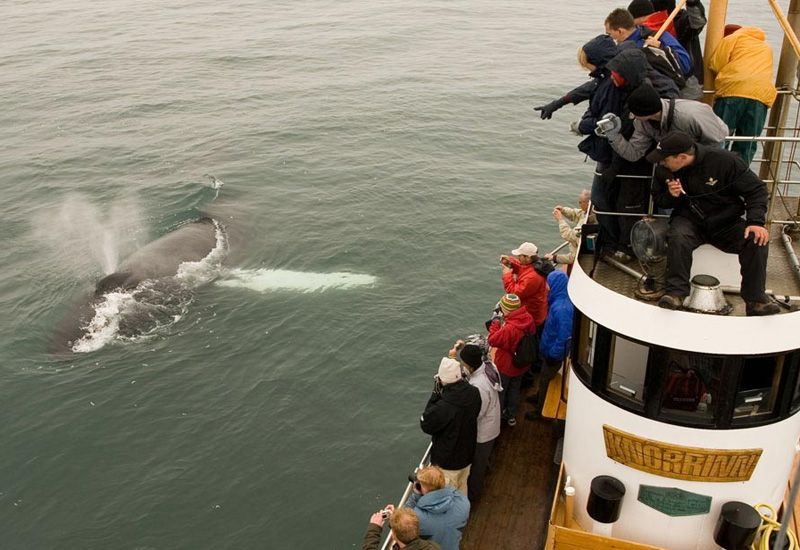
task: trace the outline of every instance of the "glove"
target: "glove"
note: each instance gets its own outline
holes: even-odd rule
[[[597,123],[595,130],[596,135],[607,138],[609,142],[613,142],[619,135],[622,124],[621,119],[615,113],[606,113]]]
[[[563,97],[542,106],[534,107],[534,111],[540,111],[541,119],[551,119],[554,112],[562,107],[569,102]]]
[[[579,127],[580,123],[580,121],[574,121],[570,123],[569,128],[572,133],[576,135],[581,136],[583,135],[580,131]]]

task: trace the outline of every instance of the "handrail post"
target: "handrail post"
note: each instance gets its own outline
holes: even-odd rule
[[[776,88],[794,89],[796,73],[798,65],[798,56],[789,37],[784,35],[776,80]],[[778,185],[780,166],[783,154],[783,142],[763,142],[763,159],[759,172],[759,176],[762,180],[770,179],[770,173],[774,174],[773,180],[768,189],[770,197],[774,197]],[[768,124],[772,129],[767,130],[767,136],[782,136],[789,110],[788,94],[778,94],[776,100],[771,109]],[[791,0],[787,15],[787,20],[794,31],[800,30],[800,0]],[[768,224],[773,216],[773,206],[775,201],[771,200],[767,215]]]
[[[728,0],[710,0],[706,29],[706,38],[704,48],[704,89],[715,90],[715,74],[708,69],[709,62],[723,36],[727,10]],[[703,100],[711,106],[714,100],[714,94],[704,94]]]

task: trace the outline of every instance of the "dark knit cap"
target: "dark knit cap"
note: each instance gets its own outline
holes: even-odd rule
[[[483,362],[483,353],[479,346],[472,344],[467,344],[459,350],[457,355],[458,359],[473,369],[473,370],[479,368]]]
[[[657,91],[651,85],[644,83],[635,89],[629,96],[627,102],[628,108],[631,113],[636,116],[647,116],[655,114],[663,110],[662,103]]]
[[[652,0],[653,7],[655,11],[667,11],[670,13],[675,9],[676,5],[675,0]]]
[[[635,19],[636,18],[647,16],[655,12],[652,2],[649,0],[634,0],[629,4],[627,9]]]

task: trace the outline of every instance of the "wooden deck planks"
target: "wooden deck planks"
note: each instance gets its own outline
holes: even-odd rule
[[[473,506],[460,550],[480,550],[488,548],[502,548],[506,550],[537,550],[544,547],[551,503],[552,491],[558,475],[558,467],[553,461],[556,445],[561,433],[560,424],[547,418],[531,421],[524,420],[524,412],[532,408],[523,401],[517,415],[518,421],[515,427],[504,425],[495,447],[490,470],[487,476],[481,501]]]

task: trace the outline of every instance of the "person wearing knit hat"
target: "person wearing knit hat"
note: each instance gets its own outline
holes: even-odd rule
[[[522,339],[525,334],[535,334],[537,329],[534,319],[526,307],[521,306],[519,297],[513,294],[506,294],[500,299],[499,306],[502,315],[497,315],[492,318],[488,326],[489,335],[488,340],[489,345],[495,348],[494,361],[500,374],[503,390],[500,396],[500,403],[502,414],[509,426],[516,426],[516,415],[519,404],[522,379],[523,375],[529,370],[530,365],[517,366],[514,361],[514,355]]]
[[[644,23],[642,21],[655,12],[652,2],[649,0],[634,0],[628,5],[627,9],[634,19],[635,24],[639,25]]]
[[[423,432],[432,437],[431,455],[431,463],[441,468],[448,483],[466,495],[467,482],[476,447],[478,426],[477,421],[481,406],[481,398],[479,390],[471,385],[463,376],[461,363],[453,357],[443,357],[440,362],[433,391],[420,418],[420,426]]]
[[[645,83],[636,88],[628,97],[627,106],[633,120],[634,131],[630,138],[626,139],[617,132],[607,132],[606,136],[615,152],[626,161],[635,162],[641,159],[663,138],[671,131],[685,132],[694,141],[710,147],[721,147],[729,131],[728,127],[709,105],[697,101],[681,99],[668,100],[660,98],[653,87]]]
[[[535,270],[533,263],[539,261],[537,246],[530,242],[525,242],[511,252],[513,256],[502,255],[500,259],[502,270],[502,280],[505,291],[518,297],[522,304],[532,315],[537,325],[543,324],[547,313],[546,287],[544,277]]]
[[[499,391],[503,388],[499,384],[499,374],[491,360],[486,357],[480,345],[472,343],[465,343],[459,339],[451,350],[468,373],[469,383],[480,391],[481,406],[477,421],[477,432],[476,447],[467,483],[467,492],[469,500],[473,504],[479,500],[490,456],[496,439],[500,435],[501,419],[501,409]],[[519,303],[516,309],[520,308]]]

